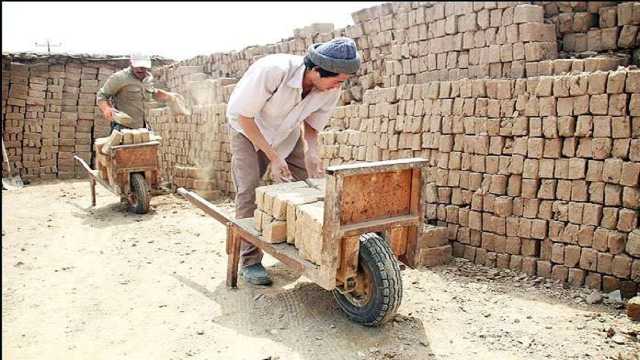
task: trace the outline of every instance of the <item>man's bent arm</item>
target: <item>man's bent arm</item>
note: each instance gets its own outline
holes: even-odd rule
[[[265,154],[270,161],[274,161],[279,155],[272,146],[268,144],[268,143],[254,121],[254,118],[250,118],[239,115],[238,118],[238,122],[243,130],[245,136],[256,146],[265,153]]]

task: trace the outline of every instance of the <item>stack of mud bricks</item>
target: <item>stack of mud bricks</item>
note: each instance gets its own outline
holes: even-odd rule
[[[20,174],[23,168],[22,157],[22,148],[24,128],[28,94],[28,84],[29,75],[27,66],[19,63],[5,63],[3,60],[2,69],[3,73],[2,77],[3,123],[3,138],[11,168],[14,174]],[[6,167],[3,162],[3,175],[7,173]]]
[[[153,109],[149,113],[149,121],[155,132],[163,138],[160,149],[160,165],[163,176],[177,188],[181,186],[196,190],[202,195],[209,198],[219,197],[221,193],[230,194],[235,192],[230,169],[231,155],[229,145],[229,137],[226,118],[226,103],[193,106],[191,116],[175,116],[166,108]],[[183,171],[191,168],[195,170]]]
[[[324,201],[325,186],[324,179],[310,179],[318,188],[309,187],[304,181],[263,186],[256,188],[256,209],[254,215],[256,229],[262,233],[263,240],[272,243],[285,243],[293,244],[298,250],[302,257],[316,264],[320,263],[321,249],[324,219]]]
[[[91,164],[94,155],[91,147],[94,139],[107,136],[110,130],[109,123],[102,116],[95,103],[96,92],[111,73],[126,65],[127,61],[98,58],[89,63],[65,55],[43,56],[23,56],[19,54],[9,54],[2,57],[3,79],[3,136],[12,168],[25,178],[30,179],[36,178],[43,179],[59,178],[64,179],[85,176],[84,172],[74,160],[72,155],[77,155]]]
[[[541,4],[545,9],[545,16],[552,22],[556,24],[559,43],[559,50],[571,53],[621,51],[630,50],[639,46],[638,28],[640,24],[640,2],[597,1],[593,2],[545,2]]]
[[[344,162],[382,160],[398,157],[422,156],[430,160],[429,183],[426,190],[427,221],[447,227],[454,255],[482,264],[507,268],[564,281],[576,286],[582,285],[607,290],[622,288],[627,294],[636,290],[640,279],[640,261],[637,242],[630,233],[637,228],[640,204],[640,71],[621,68],[616,71],[583,73],[512,80],[471,80],[432,82],[428,84],[369,90],[364,95],[364,104],[337,108],[329,130],[321,134],[323,161],[325,165]]]

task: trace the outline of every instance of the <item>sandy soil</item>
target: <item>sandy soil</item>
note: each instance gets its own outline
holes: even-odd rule
[[[174,194],[153,197],[151,213],[139,216],[123,211],[117,198],[99,186],[97,207],[91,208],[87,181],[35,183],[18,191],[2,191],[2,359],[429,359],[634,359],[638,359],[640,325],[629,321],[618,304],[585,304],[589,289],[565,289],[555,283],[505,271],[476,266],[458,258],[446,266],[429,269],[403,271],[404,295],[397,317],[382,328],[366,328],[346,320],[330,294],[267,256],[264,262],[276,281],[272,287],[254,287],[241,281],[237,291],[225,287],[224,227]]]

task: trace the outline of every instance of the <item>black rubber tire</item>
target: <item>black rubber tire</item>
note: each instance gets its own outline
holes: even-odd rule
[[[134,196],[134,201],[129,203],[129,209],[133,212],[139,214],[146,214],[149,210],[151,193],[148,184],[145,178],[142,174],[138,173],[131,174],[131,190]]]
[[[371,285],[371,294],[366,303],[360,304],[354,304],[347,296],[336,289],[332,292],[339,306],[352,321],[368,326],[380,326],[391,319],[400,305],[402,298],[402,281],[398,262],[389,245],[385,239],[374,233],[369,233],[361,235],[360,240],[358,272],[368,272],[372,278]]]

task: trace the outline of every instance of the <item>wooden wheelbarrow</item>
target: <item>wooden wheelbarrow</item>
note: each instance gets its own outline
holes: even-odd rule
[[[112,146],[107,154],[103,154],[99,148],[100,143],[96,145],[96,167],[100,170],[94,170],[81,158],[76,155],[74,157],[88,173],[91,187],[92,206],[96,206],[96,199],[95,190],[96,182],[102,185],[115,195],[120,197],[122,202],[128,203],[129,210],[139,214],[148,213],[150,204],[151,191],[158,188],[159,182],[158,141],[150,141],[142,143]]]
[[[402,282],[398,260],[411,267],[415,267],[417,254],[417,240],[421,234],[424,215],[424,185],[426,181],[426,160],[418,158],[396,160],[336,166],[329,167],[326,171],[326,182],[323,233],[320,264],[314,264],[304,259],[293,245],[285,243],[275,244],[264,241],[255,227],[254,218],[232,219],[217,207],[193,192],[179,188],[178,193],[209,215],[227,226],[226,250],[228,255],[227,274],[227,286],[237,287],[237,280],[241,241],[248,241],[311,280],[323,288],[332,291],[339,306],[353,321],[369,326],[378,326],[392,318],[402,300]]]

